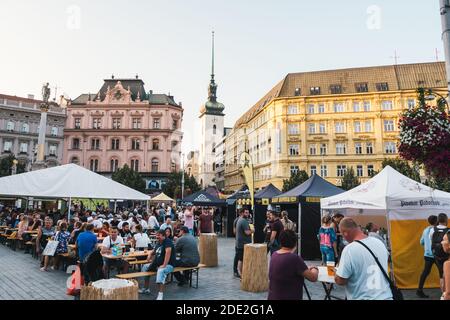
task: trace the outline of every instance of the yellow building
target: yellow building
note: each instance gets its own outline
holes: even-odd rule
[[[445,66],[445,62],[426,63],[357,68],[289,74],[243,115],[238,120],[225,141],[225,190],[229,193],[240,188],[244,181],[239,165],[239,156],[245,150],[251,154],[254,165],[255,181],[255,188],[260,189],[270,183],[282,189],[283,179],[288,179],[293,171],[304,170],[310,175],[316,173],[339,186],[343,175],[351,166],[363,182],[368,179],[372,170],[380,170],[383,159],[398,157],[397,149],[399,140],[398,121],[403,109],[415,107],[418,87],[430,88],[443,95],[447,94]]]

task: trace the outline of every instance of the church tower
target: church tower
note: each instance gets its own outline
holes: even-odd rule
[[[211,78],[208,90],[208,101],[200,108],[201,134],[201,144],[199,152],[199,170],[198,183],[204,188],[214,184],[215,170],[215,147],[220,142],[223,137],[224,131],[224,118],[225,114],[223,112],[225,106],[221,103],[217,101],[217,84],[215,83],[214,64],[214,30],[212,33],[212,69]]]

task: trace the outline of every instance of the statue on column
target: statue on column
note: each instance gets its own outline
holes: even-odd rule
[[[50,94],[51,94],[51,91],[49,87],[49,83],[48,82],[44,84],[42,88],[42,96],[43,102],[41,106],[41,109],[45,109],[45,111],[48,111]]]

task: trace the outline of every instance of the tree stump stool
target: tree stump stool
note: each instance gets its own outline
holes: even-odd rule
[[[81,287],[80,300],[139,300],[138,287],[138,282],[135,280],[111,279],[101,280],[93,282],[86,286]]]
[[[204,264],[208,267],[216,267],[218,264],[217,238],[217,236],[215,233],[203,233],[200,236],[199,243],[200,264]]]
[[[257,293],[258,292],[264,292],[268,290],[269,283],[268,280],[268,271],[267,248],[267,244],[246,244],[244,247],[244,254],[241,279],[241,290]]]

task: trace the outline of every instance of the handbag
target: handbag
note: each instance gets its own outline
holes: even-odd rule
[[[360,244],[367,249],[374,258],[378,266],[382,272],[385,278],[388,282],[392,293],[393,299],[394,300],[399,301],[404,300],[403,294],[393,282],[387,273],[381,265],[378,259],[375,254],[371,251],[369,247],[362,242],[358,240],[354,241]]]

